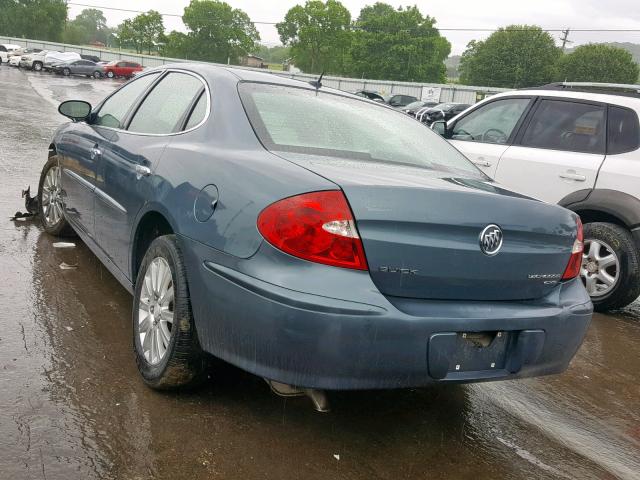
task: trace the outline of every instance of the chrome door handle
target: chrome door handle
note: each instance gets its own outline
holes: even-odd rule
[[[137,179],[151,175],[151,170],[147,167],[140,165],[136,165],[135,167],[136,175]]]
[[[491,162],[484,160],[473,160],[472,163],[474,163],[476,165],[485,167],[489,167],[493,164]]]
[[[102,153],[100,149],[95,147],[90,150],[90,156],[91,160],[94,160],[96,157],[101,155]]]
[[[582,182],[586,181],[586,176],[579,174],[567,172],[559,174],[560,178],[577,181]]]

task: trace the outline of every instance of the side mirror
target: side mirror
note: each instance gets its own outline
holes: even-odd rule
[[[430,128],[441,136],[446,137],[447,133],[447,126],[446,121],[442,120],[437,120],[431,124]]]
[[[70,101],[65,101],[60,104],[58,110],[60,114],[69,118],[75,122],[84,120],[88,118],[91,113],[92,109],[91,104],[85,101],[77,100],[68,100]]]

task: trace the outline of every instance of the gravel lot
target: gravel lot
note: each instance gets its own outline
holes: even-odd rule
[[[502,383],[439,386],[422,390],[337,393],[329,394],[334,412],[324,415],[315,413],[307,399],[282,399],[271,394],[265,382],[230,367],[212,371],[210,381],[199,390],[177,393],[156,393],[143,386],[135,366],[131,343],[131,298],[79,240],[75,249],[56,249],[36,222],[7,220],[17,210],[24,210],[19,191],[30,184],[35,191],[53,130],[66,119],[55,112],[59,101],[78,97],[95,103],[118,85],[118,81],[59,77],[1,66],[0,77],[0,273],[0,479],[205,479],[299,478],[304,479],[478,479],[564,478],[575,479],[640,478],[640,302],[614,315],[596,315],[585,342],[568,371],[561,376]],[[77,268],[62,270],[62,262]]]

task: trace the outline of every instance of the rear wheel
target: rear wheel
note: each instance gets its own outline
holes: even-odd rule
[[[606,311],[623,307],[631,303],[640,296],[640,254],[629,231],[619,225],[601,222],[587,223],[584,228],[584,234],[585,242],[581,275],[586,288],[597,311]]]
[[[101,72],[97,71],[96,71],[93,73],[93,77],[97,79],[97,78],[101,78],[102,76]]]
[[[64,68],[62,72],[64,76],[69,76],[70,74],[71,73],[69,68]]]
[[[107,77],[110,78],[114,78],[115,76],[114,72],[112,71],[108,71],[106,74]]]
[[[42,171],[39,183],[38,196],[38,208],[40,217],[45,231],[50,234],[56,236],[66,236],[74,234],[72,228],[64,217],[63,212],[61,181],[61,170],[58,164],[57,156],[54,155],[49,158]]]
[[[134,296],[133,323],[134,348],[138,368],[145,382],[154,389],[169,389],[187,385],[201,378],[204,368],[204,358],[198,342],[191,306],[183,257],[174,235],[166,235],[157,238],[152,242],[144,257],[137,277]]]

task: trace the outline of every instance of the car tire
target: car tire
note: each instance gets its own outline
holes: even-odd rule
[[[65,76],[69,76],[71,73],[69,68],[65,68],[62,70],[62,74]]]
[[[599,276],[604,269],[600,268],[600,259],[610,258],[611,253],[617,262],[615,269],[609,270],[607,279],[615,274],[613,286],[601,294],[595,294],[587,287],[596,311],[603,312],[624,307],[636,300],[640,295],[640,251],[636,245],[630,232],[626,229],[616,224],[601,222],[587,223],[584,227],[585,249],[581,274],[585,286],[589,280]],[[591,243],[599,244],[597,256]]]
[[[93,77],[97,79],[101,78],[102,77],[102,73],[98,71],[96,71],[93,73]]]
[[[74,233],[73,229],[64,216],[64,209],[62,201],[63,197],[60,181],[61,170],[58,161],[57,156],[53,155],[47,161],[42,170],[39,182],[37,198],[38,198],[38,211],[44,230],[49,234],[55,236],[72,236]]]
[[[38,72],[42,70],[43,68],[43,66],[41,62],[35,62],[32,67],[33,70]]]
[[[113,71],[108,71],[106,74],[107,77],[111,79],[115,77],[115,75]]]
[[[137,366],[146,384],[154,389],[161,390],[173,389],[197,383],[202,380],[205,369],[205,359],[198,341],[190,300],[184,259],[174,234],[157,237],[150,245],[142,261],[135,285],[133,311],[133,343]],[[158,272],[167,272],[168,267],[170,276],[164,281],[158,279],[161,273],[153,280],[154,274]],[[173,300],[169,296],[169,289],[173,292]]]

